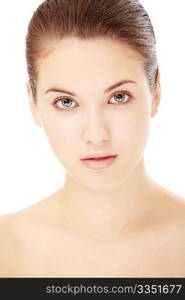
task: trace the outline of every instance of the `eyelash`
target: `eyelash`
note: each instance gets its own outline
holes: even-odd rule
[[[74,100],[67,96],[62,96],[64,97],[57,98],[54,102],[53,104],[55,108],[61,111],[70,111],[74,109],[75,109],[75,107],[69,108],[59,108],[56,104],[60,101],[61,101],[66,98],[69,100],[75,101]],[[112,97],[110,99],[116,95],[121,94],[127,95],[128,96],[128,100],[124,101],[126,102],[121,103],[117,102],[117,105],[123,105],[128,103],[132,101],[134,97],[128,92],[126,91],[119,91],[117,92],[110,96]]]

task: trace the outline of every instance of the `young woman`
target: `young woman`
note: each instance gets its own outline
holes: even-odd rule
[[[151,118],[156,115],[160,101],[160,73],[157,61],[155,37],[150,18],[138,0],[47,0],[42,3],[34,13],[29,25],[26,40],[26,55],[29,79],[27,85],[30,107],[36,124],[43,129],[54,153],[66,171],[65,183],[61,188],[36,204],[15,213],[1,216],[0,221],[1,244],[0,251],[0,277],[185,277],[185,204],[184,199],[167,190],[152,180],[145,170],[144,151],[148,138]]]

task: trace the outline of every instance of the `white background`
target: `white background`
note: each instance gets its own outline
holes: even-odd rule
[[[0,21],[0,35],[1,39],[0,50],[0,80],[1,84],[0,99],[0,203],[0,214],[5,214],[19,210],[41,200],[63,185],[64,179],[64,169],[52,152],[43,131],[35,125],[29,107],[26,86],[27,77],[25,55],[25,40],[28,24],[33,12],[42,1],[35,0],[29,1],[16,0],[6,1],[1,0]],[[161,71],[162,93],[161,103],[157,116],[152,119],[150,137],[145,154],[146,167],[152,178],[162,185],[175,193],[185,197],[185,144],[184,140],[185,120],[185,94],[184,90],[185,84],[185,20],[184,16],[185,0],[142,0],[141,2],[149,13],[155,30],[157,45],[158,59]]]

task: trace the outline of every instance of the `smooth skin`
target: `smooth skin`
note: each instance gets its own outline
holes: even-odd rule
[[[0,251],[0,277],[185,277],[185,199],[167,190],[152,180],[146,172],[144,162],[144,151],[148,140],[151,119],[156,115],[161,98],[160,73],[158,77],[156,90],[152,92],[149,86],[140,54],[126,44],[102,38],[83,41],[76,37],[68,37],[61,41],[46,41],[48,54],[38,62],[37,105],[34,101],[29,81],[27,85],[30,107],[35,123],[43,130],[54,153],[65,169],[65,183],[61,188],[36,204],[15,213],[1,216],[0,221],[1,246]],[[91,152],[103,151],[119,154],[116,160],[110,167],[99,170],[88,169],[79,160]],[[104,94],[106,89],[121,80],[130,80],[134,82],[123,84]],[[74,94],[73,96],[63,92],[45,92],[54,87],[67,90]],[[118,104],[116,94],[124,93],[122,104]],[[67,109],[61,97],[71,99]],[[54,107],[56,99],[60,100]]]

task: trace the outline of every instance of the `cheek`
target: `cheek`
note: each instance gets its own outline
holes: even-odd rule
[[[112,133],[113,139],[124,146],[122,147],[129,147],[127,148],[141,146],[147,142],[148,137],[149,133],[150,121],[149,107],[148,106],[143,104],[143,105],[134,109],[127,114],[124,114],[120,116],[113,122]]]
[[[43,123],[44,130],[47,137],[49,143],[54,153],[59,157],[64,159],[66,157],[64,156],[69,156],[74,150],[77,144],[78,137],[75,134],[74,130],[75,126],[74,126],[68,122],[61,122],[61,120],[57,120],[56,115],[55,118],[48,120],[48,119],[44,122]]]
[[[144,110],[139,110],[138,112],[132,120],[132,122],[130,122],[129,130],[130,130],[129,142],[135,152],[142,153],[143,153],[146,145],[148,141],[149,134],[150,128],[150,117],[148,109],[144,108],[142,109]]]

